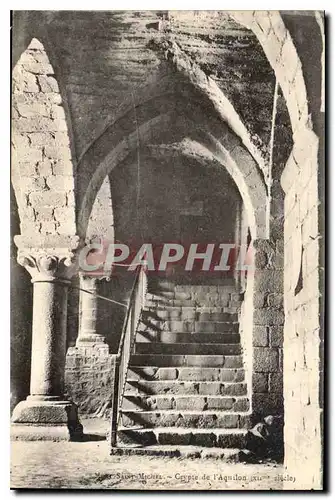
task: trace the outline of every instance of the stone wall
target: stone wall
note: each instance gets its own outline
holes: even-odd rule
[[[320,474],[322,455],[323,382],[323,354],[322,287],[319,267],[321,259],[319,224],[319,194],[318,139],[311,130],[301,130],[282,177],[282,184],[286,194],[285,201],[285,266],[284,275],[285,325],[284,348],[287,354],[284,358],[284,394],[286,416],[292,414],[295,418],[286,418],[284,431],[286,451],[286,465],[288,470],[298,475],[299,484],[309,488],[320,488]]]
[[[57,235],[72,235],[76,233],[74,202],[74,180],[66,118],[58,85],[53,70],[43,46],[38,40],[33,39],[27,49],[21,56],[13,71],[12,134],[12,179],[19,210],[21,234],[26,235],[33,239],[34,235],[40,236]]]
[[[281,245],[273,242],[262,240],[254,241],[255,253],[254,300],[253,325],[253,410],[255,416],[263,417],[270,414],[283,415],[282,379],[283,375],[283,326],[284,322],[283,301],[283,249]]]
[[[226,170],[217,166],[213,168],[210,163],[202,165],[191,158],[184,158],[177,156],[157,159],[147,157],[141,158],[140,175],[139,181],[137,163],[129,162],[111,171],[110,178],[115,220],[115,239],[124,243],[132,243],[139,248],[143,241],[158,244],[182,241],[186,243],[234,242],[235,220],[235,212],[241,198],[236,186]]]
[[[69,398],[78,405],[80,414],[94,416],[108,416],[111,407],[114,385],[114,378],[115,356],[109,353],[109,346],[104,346],[70,347],[67,352],[65,378],[66,393]]]

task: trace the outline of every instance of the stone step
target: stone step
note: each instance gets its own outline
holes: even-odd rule
[[[202,343],[206,344],[210,343],[217,344],[240,344],[240,337],[239,333],[186,333],[162,331],[156,331],[152,332],[144,331],[138,331],[136,338],[136,342],[145,343],[161,343],[165,344],[184,343]]]
[[[185,304],[178,306],[173,304],[173,302],[166,301],[166,303],[162,304],[156,301],[154,305],[147,306],[147,302],[143,308],[143,311],[165,311],[165,309],[172,310],[185,311],[185,312],[189,311],[206,312],[219,312],[223,313],[227,307],[223,306],[203,305],[196,303],[189,304]]]
[[[242,397],[217,396],[205,395],[171,395],[171,394],[151,396],[125,393],[123,399],[122,408],[124,411],[129,410],[141,410],[145,411],[156,410],[185,410],[189,409],[202,411],[209,410],[230,410],[233,412],[241,412],[248,411],[250,407],[249,399]]]
[[[172,277],[166,280],[160,279],[154,283],[150,279],[148,284],[150,291],[155,291],[159,290],[166,291],[172,290],[180,291],[189,290],[194,291],[203,290],[207,292],[214,290],[225,290],[229,291],[238,292],[240,288],[233,279],[225,278],[224,283],[222,280],[214,282],[209,284],[208,281],[204,284],[200,283],[180,282]]]
[[[222,354],[225,355],[237,355],[241,353],[241,348],[240,344],[234,344],[194,343],[181,343],[167,344],[159,342],[152,343],[144,342],[136,342],[134,350],[134,354],[169,354],[214,355]]]
[[[164,445],[193,446],[241,449],[246,447],[247,443],[247,431],[243,429],[223,429],[214,427],[210,429],[185,429],[173,427],[171,428],[167,427],[163,428],[158,427],[154,429],[144,429],[136,428],[119,428],[117,437],[120,444],[129,445],[136,443],[143,446]]]
[[[176,321],[178,320],[171,321],[165,320],[167,321],[141,318],[138,328],[139,331],[167,331],[185,333],[214,333],[235,332],[239,332],[239,323],[236,321],[219,322],[215,321]]]
[[[210,297],[207,301],[203,300],[193,299],[188,300],[172,299],[165,299],[161,297],[153,299],[147,296],[146,301],[146,306],[149,310],[162,309],[166,307],[187,308],[196,309],[197,311],[214,308],[219,309],[223,312],[231,314],[235,313],[236,314],[240,312],[241,308],[241,303],[231,303],[217,296]]]
[[[183,307],[184,306],[194,306],[192,307],[209,306],[224,307],[228,308],[232,307],[236,307],[240,308],[243,301],[243,295],[239,294],[234,295],[221,293],[210,293],[200,292],[196,293],[174,292],[160,292],[158,293],[147,293],[146,298],[146,303],[152,305],[166,305]]]
[[[137,410],[126,410],[120,409],[120,425],[127,427],[137,427],[149,428],[164,427],[174,427],[208,429],[216,427],[226,429],[247,429],[250,425],[250,415],[244,412],[234,413],[230,411],[218,410],[197,411],[183,410],[151,410],[147,411]]]
[[[230,313],[222,310],[216,311],[205,311],[197,310],[193,307],[164,307],[145,309],[142,312],[142,321],[207,321],[230,322],[238,322],[238,317],[234,311]]]
[[[169,367],[147,366],[131,366],[128,370],[128,375],[127,377],[129,381],[144,380],[153,382],[158,380],[165,381],[169,380],[182,381],[197,381],[240,382],[244,381],[245,375],[244,369],[218,368],[188,367]]]
[[[117,447],[111,449],[110,454],[118,456],[128,456],[132,455],[141,456],[154,456],[196,459],[214,459],[222,461],[220,462],[235,463],[244,462],[250,453],[248,450],[241,450],[237,448],[205,448],[202,446],[190,446],[168,445],[160,445],[144,446],[135,442],[124,444],[119,443]]]
[[[150,354],[133,354],[130,359],[130,366],[157,366],[174,367],[185,366],[189,367],[193,366],[204,367],[231,368],[243,368],[243,360],[241,355],[188,355]]]
[[[175,284],[173,289],[177,292],[182,292],[186,291],[194,293],[200,292],[209,293],[215,292],[228,293],[238,293],[238,290],[234,282],[225,285],[219,284],[204,285],[200,284]]]
[[[125,388],[125,393],[135,394],[136,393],[147,395],[186,395],[236,396],[243,396],[247,394],[247,386],[245,382],[202,382],[171,380],[161,380],[152,381],[144,380],[131,380],[128,378]]]
[[[170,299],[191,300],[200,298],[206,301],[209,297],[218,296],[225,300],[233,302],[242,302],[244,298],[244,294],[240,292],[233,287],[227,287],[199,285],[189,286],[182,288],[178,285],[169,289],[155,288],[148,291],[149,295],[155,297],[162,297],[166,299]]]

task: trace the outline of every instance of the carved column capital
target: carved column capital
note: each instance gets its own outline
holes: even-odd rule
[[[32,282],[45,281],[70,281],[77,269],[77,260],[75,254],[69,251],[58,252],[38,249],[21,249],[18,251],[17,262],[21,265],[29,272],[32,278]]]
[[[81,247],[79,237],[73,237],[69,238],[65,241],[45,241],[43,246],[40,241],[35,247],[30,241],[26,241],[22,236],[16,236],[14,240],[18,248],[17,261],[21,265],[28,271],[32,278],[32,282],[47,281],[58,281],[69,282],[74,274],[78,271],[78,252]]]
[[[83,283],[88,283],[88,284],[92,282],[96,283],[104,281],[110,282],[112,278],[112,272],[107,273],[107,272],[102,273],[101,271],[94,273],[78,271],[81,279]]]

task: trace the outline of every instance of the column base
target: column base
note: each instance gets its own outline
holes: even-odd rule
[[[96,334],[87,334],[85,335],[81,335],[77,338],[76,345],[78,347],[103,347],[107,349],[108,349],[108,344],[106,343],[106,339],[102,335]]]
[[[27,400],[20,402],[15,408],[12,415],[11,438],[14,440],[48,440],[57,441],[64,440],[68,441],[73,440],[80,440],[83,435],[83,428],[78,417],[77,406],[70,401],[62,400],[56,398],[42,399],[38,396],[28,396]]]

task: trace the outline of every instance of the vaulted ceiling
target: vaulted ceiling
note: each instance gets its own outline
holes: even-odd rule
[[[275,76],[254,33],[235,22],[226,11],[185,12],[179,11],[168,12],[164,11],[44,11],[46,12],[15,13],[14,24],[19,25],[19,17],[26,15],[29,19],[26,26],[31,36],[42,38],[66,96],[71,117],[76,152],[79,157],[108,121],[117,115],[120,106],[131,98],[151,78],[160,71],[164,60],[164,48],[167,43],[176,43],[182,53],[200,68],[210,80],[214,82],[235,108],[250,135],[251,140],[259,149],[264,159],[268,158],[274,98]],[[276,125],[281,146],[277,148],[280,154],[291,134],[287,110],[283,98],[279,94]]]

